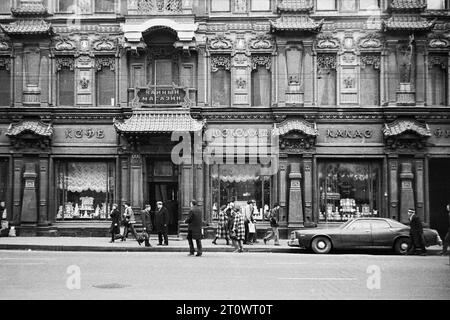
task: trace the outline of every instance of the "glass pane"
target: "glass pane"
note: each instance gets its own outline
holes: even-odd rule
[[[10,73],[9,71],[4,69],[0,69],[0,105],[5,106],[9,106],[11,101],[11,94],[10,90],[11,86],[10,81]]]
[[[369,222],[363,221],[356,221],[350,225],[348,229],[351,230],[366,230],[371,229],[371,226]]]
[[[445,9],[445,1],[447,0],[427,0],[427,8],[431,10],[436,10]]]
[[[173,176],[173,166],[172,162],[168,161],[156,161],[154,164],[154,173],[153,171],[154,176]]]
[[[72,220],[77,219],[89,219],[104,220],[109,219],[109,214],[114,198],[115,167],[113,162],[59,162],[57,165],[57,187],[58,205],[57,220],[61,220],[68,219]]]
[[[11,5],[10,0],[2,0],[4,1],[0,1],[0,13],[6,13],[11,14]]]
[[[58,72],[59,100],[59,105],[70,106],[74,106],[74,71],[67,69],[63,69]]]
[[[159,85],[172,85],[172,61],[170,60],[156,60],[155,63],[155,68],[156,84]]]
[[[361,10],[374,10],[379,9],[379,0],[360,0],[359,2],[359,6]]]
[[[254,11],[270,11],[270,0],[251,0],[251,10]]]
[[[59,12],[74,12],[75,6],[74,7],[75,0],[59,0],[59,8],[58,6]]]
[[[356,11],[356,0],[341,0],[340,5],[340,11],[345,12],[352,12]]]
[[[432,105],[446,105],[446,92],[447,74],[441,65],[434,65],[430,70],[431,93],[432,101]]]
[[[318,88],[319,94],[319,105],[336,105],[336,70],[332,69],[320,69],[319,72]]]
[[[387,222],[383,221],[379,221],[373,220],[371,223],[372,229],[389,229],[390,227],[390,226]]]
[[[231,98],[231,76],[229,70],[220,69],[217,71],[212,73],[212,106],[230,106]]]
[[[262,106],[269,107],[270,105],[271,82],[271,78],[270,71],[264,66],[258,66],[258,69],[253,70],[252,75],[252,106]]]
[[[336,10],[336,0],[317,0],[317,10]]]
[[[116,0],[95,0],[95,12],[114,12],[114,5]]]
[[[211,0],[211,11],[230,11],[230,0]]]
[[[372,65],[366,65],[362,64],[361,69],[360,77],[361,85],[361,106],[378,106],[380,103],[379,95],[380,97],[379,91],[380,75],[379,70],[375,69]]]
[[[114,71],[110,70],[110,68],[104,67],[102,70],[97,72],[98,100],[98,105],[105,106],[111,106],[115,105],[115,75]]]

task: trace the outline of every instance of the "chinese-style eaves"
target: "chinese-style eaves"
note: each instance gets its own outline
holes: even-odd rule
[[[314,6],[312,0],[281,0],[283,1],[279,2],[277,8],[279,12],[304,12],[308,13],[312,11]]]
[[[137,111],[128,119],[123,122],[115,121],[114,125],[118,133],[138,133],[177,132],[195,132],[203,129],[205,123],[194,119],[190,115],[189,110],[184,109],[182,110],[167,110]]]
[[[429,31],[435,26],[435,20],[430,21],[420,16],[421,12],[425,10],[427,6],[426,0],[392,0],[389,6],[389,9],[393,15],[388,19],[383,21],[383,25],[384,31],[395,31],[418,32]]]
[[[277,125],[276,124],[272,134],[276,135],[284,135],[292,131],[298,131],[308,136],[312,136],[316,137],[319,134],[315,124],[310,123],[299,119],[293,120],[288,119]]]
[[[21,5],[19,7],[10,9],[14,17],[31,17],[36,16],[38,17],[47,16],[48,12],[46,7],[43,5],[41,1],[33,1],[25,2],[27,1],[22,1]]]
[[[11,137],[16,137],[24,133],[29,132],[37,136],[43,137],[47,137],[47,138],[51,137],[53,133],[53,129],[51,124],[46,124],[39,121],[35,121],[27,120],[28,121],[23,121],[15,124],[11,123],[5,135]]]
[[[306,15],[284,15],[274,21],[271,21],[271,28],[272,32],[283,31],[295,31],[316,32],[320,32],[324,21],[323,18],[320,22],[315,21]]]
[[[426,0],[393,0],[390,4],[389,9],[392,11],[398,12],[413,11],[422,11],[426,9],[427,5],[427,4]]]
[[[400,119],[402,120],[397,120],[389,124],[385,124],[385,128],[383,129],[383,133],[385,137],[393,137],[401,135],[407,132],[412,132],[422,137],[429,137],[432,135],[429,126],[425,123],[423,124],[413,120],[408,120]]]

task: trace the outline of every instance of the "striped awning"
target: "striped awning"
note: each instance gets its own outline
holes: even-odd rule
[[[122,122],[116,121],[113,123],[118,133],[150,133],[165,132],[163,133],[172,132],[193,132],[202,130],[205,124],[204,122],[193,119],[187,109],[178,109],[174,110],[154,110],[134,111],[131,117]]]

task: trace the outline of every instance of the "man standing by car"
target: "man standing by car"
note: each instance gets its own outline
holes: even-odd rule
[[[448,223],[448,229],[443,241],[443,248],[441,252],[439,253],[442,255],[448,255],[448,248],[450,244],[450,204],[447,204],[446,209],[447,209]]]
[[[423,226],[420,218],[416,214],[414,209],[408,209],[408,214],[410,222],[410,234],[411,246],[409,250],[408,249],[408,254],[415,254],[418,248],[421,250],[421,255],[426,255],[426,251],[425,246],[423,234]]]
[[[196,256],[202,256],[202,246],[201,242],[202,234],[202,217],[201,210],[197,206],[197,200],[192,200],[190,204],[191,208],[188,218],[184,222],[188,224],[188,233],[187,238],[189,245],[190,251],[189,256],[193,256],[195,253],[193,242],[194,238],[196,240],[197,252]]]
[[[155,214],[155,220],[156,230],[158,234],[158,238],[159,242],[158,245],[163,245],[163,237],[164,239],[164,245],[167,246],[168,244],[168,232],[169,214],[167,208],[164,207],[162,201],[158,201],[157,204],[157,210]]]

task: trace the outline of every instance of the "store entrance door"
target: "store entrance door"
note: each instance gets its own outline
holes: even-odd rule
[[[443,239],[448,228],[449,224],[448,214],[446,210],[446,206],[450,201],[450,159],[431,159],[429,163],[430,173],[429,178],[430,190],[429,188],[430,196],[430,227],[438,231],[442,239]]]

